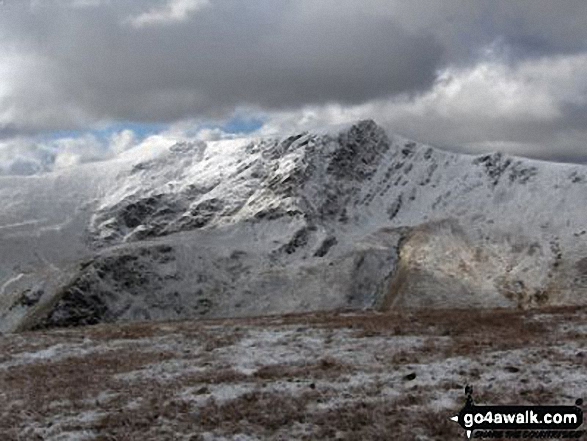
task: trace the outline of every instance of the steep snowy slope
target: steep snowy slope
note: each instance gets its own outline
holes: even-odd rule
[[[104,321],[246,315],[348,307],[522,307],[586,302],[587,286],[587,208],[587,167],[536,161],[492,154],[474,157],[445,152],[387,134],[370,120],[351,125],[279,139],[257,139],[181,144],[144,156],[144,152],[131,151],[114,161],[88,165],[57,173],[18,179],[0,178],[0,301],[0,330],[8,331],[43,326],[66,326]]]

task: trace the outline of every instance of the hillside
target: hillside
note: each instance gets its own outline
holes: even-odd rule
[[[130,151],[113,160],[30,177],[0,177],[0,331],[121,321],[250,316],[264,314],[352,308],[486,308],[586,304],[587,281],[586,212],[587,167],[530,160],[499,154],[472,156],[449,153],[386,133],[371,120],[278,139],[248,139],[180,144],[156,152]]]
[[[465,385],[473,384],[476,404],[571,404],[587,394],[587,358],[583,342],[587,336],[585,308],[560,308],[536,311],[502,310],[435,310],[302,314],[268,318],[103,324],[91,327],[53,330],[0,336],[0,399],[0,432],[7,441],[43,439],[47,441],[76,440],[250,440],[416,440],[429,441],[466,439],[464,431],[448,418],[455,415],[465,403]]]

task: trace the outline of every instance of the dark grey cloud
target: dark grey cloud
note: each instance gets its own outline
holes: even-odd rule
[[[515,153],[554,158],[587,157],[587,137],[584,126],[587,103],[587,3],[582,0],[441,0],[152,0],[6,0],[0,11],[0,139],[52,129],[84,128],[106,121],[161,122],[220,120],[240,109],[260,114],[269,121],[267,127],[290,127],[311,109],[315,120],[326,123],[359,117],[372,117],[393,129],[422,140],[472,151],[499,145]]]
[[[0,140],[9,138],[13,138],[22,133],[12,125],[3,125],[5,126],[0,126]]]
[[[264,108],[284,108],[327,102],[356,103],[383,96],[422,90],[430,86],[441,58],[442,48],[431,35],[411,35],[395,20],[388,17],[374,17],[361,14],[333,19],[326,14],[314,16],[297,16],[293,2],[251,1],[217,0],[187,19],[166,25],[137,27],[129,24],[128,18],[156,6],[156,2],[127,3],[81,8],[70,7],[67,2],[50,2],[30,8],[14,8],[7,24],[11,33],[2,37],[36,59],[35,74],[22,78],[13,78],[17,92],[8,97],[17,106],[30,107],[26,81],[43,83],[47,86],[35,100],[36,105],[50,107],[59,113],[59,107],[77,109],[89,118],[149,121],[171,121],[188,117],[217,116],[230,112],[237,106],[256,106]],[[24,128],[28,125],[59,124],[53,120],[29,121],[23,116],[20,120],[10,122]]]
[[[441,40],[451,61],[466,60],[478,55],[479,49],[497,40],[502,41],[512,53],[513,58],[579,52],[584,52],[587,36],[587,3],[580,0],[570,0],[562,2],[553,2],[549,0],[472,0],[444,0],[440,2],[432,2],[425,0],[415,0],[411,2],[400,0],[383,3],[378,0],[366,0],[365,6],[394,17],[400,17],[402,24],[411,30],[420,31],[425,28]]]

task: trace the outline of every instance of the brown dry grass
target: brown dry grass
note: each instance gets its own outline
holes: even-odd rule
[[[257,379],[268,381],[274,381],[280,379],[304,378],[321,379],[334,379],[345,373],[351,372],[354,370],[352,366],[347,365],[331,357],[323,357],[315,363],[300,365],[274,364],[261,367],[254,373],[253,377]]]
[[[193,440],[200,439],[198,432],[211,431],[217,434],[249,433],[265,438],[286,439],[293,428],[304,425],[310,432],[298,434],[301,439],[345,439],[349,440],[414,439],[418,433],[434,439],[459,439],[463,432],[442,413],[421,411],[434,391],[414,385],[404,378],[404,383],[389,385],[382,381],[344,388],[342,392],[324,385],[336,383],[344,386],[345,378],[367,370],[372,373],[392,372],[410,365],[460,356],[475,357],[486,352],[532,347],[540,347],[527,361],[557,357],[563,363],[581,368],[587,366],[587,355],[560,355],[553,349],[565,339],[571,340],[582,337],[571,332],[564,335],[552,331],[560,324],[584,320],[584,309],[560,308],[541,312],[541,320],[535,320],[533,311],[433,311],[374,313],[318,313],[234,320],[208,320],[199,322],[118,324],[57,331],[44,331],[0,338],[0,362],[9,361],[21,353],[38,351],[54,345],[99,345],[118,340],[115,349],[51,360],[37,360],[0,370],[1,398],[6,405],[0,405],[0,439],[39,439],[29,429],[34,425],[50,427],[57,415],[74,415],[86,411],[98,412],[96,420],[61,422],[62,431],[88,430],[98,434],[98,440],[171,440],[179,433],[192,435]],[[296,335],[320,331],[326,346],[341,338],[338,330],[352,330],[351,337],[358,346],[375,336],[391,342],[397,336],[416,336],[424,338],[424,344],[416,349],[393,350],[382,345],[373,356],[373,365],[361,366],[323,354],[303,363],[266,363],[250,376],[216,360],[217,352],[227,352],[254,328],[296,329]],[[515,366],[504,366],[518,385],[515,392],[496,388],[476,391],[475,400],[485,403],[542,403],[555,401],[557,392],[547,387],[525,384]],[[203,369],[182,371],[168,378],[125,378],[118,375],[144,369],[151,365],[178,360]],[[216,385],[244,385],[253,391],[223,402],[212,399],[210,392]],[[170,336],[182,343],[177,351],[148,348],[149,339]],[[451,380],[441,381],[434,387],[437,392],[461,393],[464,384]],[[278,393],[268,386],[280,382],[299,382],[299,393]],[[461,379],[473,382],[493,365],[461,371]],[[384,387],[393,387],[404,392],[399,399],[382,396]],[[194,389],[189,400],[180,394],[188,388]],[[108,392],[112,396],[98,399],[100,392]]]

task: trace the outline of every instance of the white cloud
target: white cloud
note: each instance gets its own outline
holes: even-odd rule
[[[74,138],[66,138],[58,139],[48,144],[44,147],[54,152],[55,156],[54,168],[63,168],[84,163],[108,158],[114,155],[109,146],[101,142],[94,135],[85,135],[85,136]]]
[[[193,14],[200,10],[210,6],[210,0],[167,0],[167,3],[161,6],[153,8],[136,16],[128,18],[126,22],[137,28],[148,26],[161,25],[165,25],[177,22],[185,21]]]
[[[523,74],[522,69],[513,70],[504,65],[496,62],[485,62],[468,69],[448,69],[440,74],[436,83],[430,91],[412,101],[398,101],[398,111],[407,112],[420,117],[434,113],[437,117],[465,119],[482,118],[547,119],[558,116],[558,110],[553,96],[543,85]]]
[[[51,171],[70,167],[85,163],[110,159],[134,147],[138,144],[136,137],[133,131],[127,129],[117,133],[113,133],[108,139],[100,139],[91,134],[74,137],[65,137],[46,141],[42,141],[29,137],[18,137],[0,142],[0,175],[27,175]]]
[[[20,139],[13,139],[9,141],[0,142],[0,175],[29,175],[49,170],[55,159],[53,154],[48,150],[41,148],[28,140]]]
[[[132,130],[127,129],[120,132],[112,134],[110,140],[110,149],[114,154],[118,154],[123,152],[131,148],[137,144],[137,140],[135,134]]]
[[[240,133],[228,132],[220,128],[227,122],[222,119],[211,120],[197,119],[183,119],[169,125],[167,129],[158,134],[170,139],[175,139],[179,141],[199,140],[204,141],[214,141],[226,139],[234,139],[248,136],[248,133]],[[238,109],[227,119],[229,120],[240,117],[245,117],[250,113],[254,114],[259,112],[248,108],[250,109]]]
[[[587,157],[587,127],[581,117],[587,104],[587,54],[580,54],[528,60],[512,65],[498,59],[482,60],[473,66],[461,68],[451,67],[439,72],[436,81],[431,89],[421,94],[374,100],[361,105],[347,106],[336,104],[308,107],[294,111],[277,112],[264,115],[268,122],[258,131],[261,136],[310,129],[324,125],[344,123],[370,117],[389,130],[421,141],[471,152],[498,150],[515,154],[560,159]],[[569,106],[577,108],[578,120],[574,124],[569,114]]]
[[[29,175],[47,172],[71,167],[90,162],[109,160],[119,157],[127,157],[147,159],[158,152],[178,142],[200,141],[213,141],[223,139],[231,139],[244,135],[225,132],[219,128],[198,126],[197,124],[183,121],[161,132],[139,140],[134,131],[127,129],[112,133],[108,138],[99,138],[92,134],[87,134],[74,137],[64,137],[45,141],[22,136],[0,141],[0,175]]]

